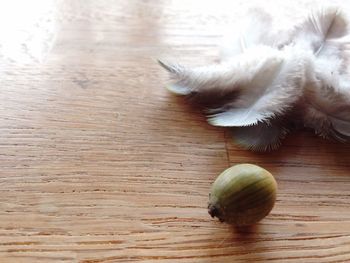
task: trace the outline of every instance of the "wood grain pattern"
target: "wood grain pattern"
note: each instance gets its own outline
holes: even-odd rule
[[[4,1],[0,5],[0,164],[0,262],[77,262],[86,263],[143,262],[350,262],[350,146],[322,140],[307,132],[288,137],[281,149],[270,154],[255,154],[236,147],[227,130],[209,126],[199,112],[194,111],[182,100],[171,95],[163,88],[168,76],[155,62],[156,57],[179,59],[191,66],[215,60],[222,27],[239,19],[242,10],[254,6],[264,5],[282,21],[297,20],[313,5],[315,1],[236,1],[173,1],[167,0],[139,1],[135,0],[93,1],[24,0],[20,1]],[[271,214],[255,227],[237,230],[210,218],[206,210],[209,189],[216,176],[230,165],[243,162],[256,163],[268,169],[275,175],[279,185],[277,203]]]

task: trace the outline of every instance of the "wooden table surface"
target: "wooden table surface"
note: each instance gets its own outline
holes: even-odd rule
[[[259,154],[238,148],[227,130],[209,126],[201,114],[163,88],[169,77],[154,61],[158,57],[198,65],[215,61],[222,28],[239,19],[243,11],[250,6],[265,6],[280,19],[297,19],[308,11],[315,1],[240,1],[174,1],[168,0],[72,1],[42,0],[33,1],[15,1],[0,2],[0,262],[74,262],[95,263],[126,262],[229,262],[350,262],[350,146],[323,140],[306,131],[288,137],[279,150],[268,154]],[[253,228],[234,229],[211,218],[207,212],[208,193],[212,182],[219,173],[231,165],[244,162],[254,163],[269,169],[275,176],[279,186],[277,202],[270,215]]]

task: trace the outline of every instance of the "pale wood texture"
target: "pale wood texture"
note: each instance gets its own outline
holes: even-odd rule
[[[322,140],[307,132],[288,137],[281,149],[270,154],[256,154],[236,147],[228,131],[208,125],[202,115],[163,88],[169,77],[155,62],[156,57],[179,60],[192,66],[215,60],[222,28],[240,18],[241,12],[251,6],[265,6],[282,21],[299,19],[316,1],[174,1],[166,0],[144,1],[131,0],[109,1],[26,1],[2,1],[0,5],[0,202],[0,262],[82,262],[86,263],[139,262],[350,262],[350,146]],[[209,189],[216,176],[230,165],[243,162],[256,163],[268,169],[275,175],[279,185],[278,200],[271,214],[255,227],[235,230],[210,218],[206,209]]]

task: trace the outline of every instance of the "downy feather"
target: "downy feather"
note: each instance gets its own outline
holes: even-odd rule
[[[268,151],[276,149],[280,146],[282,138],[283,140],[289,131],[274,119],[269,122],[260,122],[256,125],[244,127],[237,127],[231,128],[233,137],[235,143],[244,148],[254,151]]]
[[[169,90],[177,94],[186,96],[209,112],[208,120],[212,125],[232,127],[235,140],[244,147],[254,150],[265,150],[275,148],[287,132],[283,125],[275,125],[285,120],[292,122],[299,127],[300,120],[306,127],[314,129],[317,134],[326,137],[332,137],[342,141],[350,141],[350,34],[345,16],[338,8],[332,7],[318,9],[310,14],[302,23],[291,29],[280,32],[273,28],[271,17],[262,11],[254,10],[250,18],[235,26],[232,31],[233,38],[227,42],[222,53],[221,63],[197,68],[188,68],[178,64],[159,63],[169,72],[175,81],[168,86]]]
[[[314,128],[316,132],[322,136],[327,137],[331,136],[339,139],[338,133],[344,135],[341,139],[343,142],[345,137],[350,135],[350,89],[349,68],[348,64],[350,56],[350,48],[348,23],[345,16],[339,8],[333,7],[322,8],[312,13],[305,22],[297,28],[298,32],[295,42],[297,45],[301,43],[309,46],[315,57],[313,62],[314,66],[313,76],[309,76],[310,80],[309,85],[305,86],[304,96],[305,104],[305,111],[303,115],[305,126]],[[333,130],[337,131],[334,134]]]
[[[291,59],[289,54],[266,46],[257,46],[249,49],[249,52],[244,53],[230,60],[219,64],[191,69],[187,69],[183,67],[168,65],[162,66],[170,72],[177,81],[167,87],[172,91],[181,95],[190,95],[194,99],[198,98],[197,102],[205,102],[203,106],[215,114],[210,115],[208,120],[212,125],[221,126],[228,126],[232,127],[253,125],[260,121],[263,121],[280,114],[287,110],[301,95],[301,85],[303,81],[303,70],[304,64],[303,56],[297,53],[293,54],[293,59]],[[213,100],[221,102],[220,106],[209,102]],[[229,100],[227,100],[229,94],[236,94]]]
[[[233,103],[231,108],[225,109],[220,113],[210,116],[209,121],[212,125],[233,127],[254,125],[258,123],[281,115],[287,112],[300,97],[302,92],[301,87],[304,81],[304,73],[305,62],[302,55],[297,53],[293,54],[293,60],[290,53],[278,51],[275,57],[279,59],[279,65],[274,67],[273,64],[274,60],[270,58],[257,74],[253,77],[251,82],[246,84],[244,88],[247,92],[240,97],[247,103],[238,105]]]
[[[292,31],[281,28],[277,28],[274,24],[271,15],[264,10],[256,8],[250,8],[240,21],[236,22],[229,27],[229,29],[225,32],[222,43],[220,47],[220,57],[221,61],[226,61],[231,59],[231,58],[248,51],[249,49],[258,45],[263,45],[271,47],[275,49],[280,49],[285,46],[291,41]]]

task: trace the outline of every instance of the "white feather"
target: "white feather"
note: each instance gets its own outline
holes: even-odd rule
[[[281,141],[287,134],[289,131],[278,123],[265,123],[259,122],[257,125],[245,127],[238,127],[232,128],[232,132],[234,140],[237,144],[247,149],[255,151],[262,151],[273,150],[279,147]]]
[[[221,126],[228,126],[232,127],[253,125],[261,121],[265,121],[273,117],[281,115],[290,109],[299,98],[302,92],[301,87],[304,81],[304,70],[306,63],[304,54],[290,53],[283,51],[275,55],[275,59],[270,57],[260,69],[260,70],[245,87],[242,95],[240,98],[241,102],[239,104],[234,102],[230,105],[235,106],[217,114],[210,116],[209,121],[212,125]]]
[[[171,83],[173,84],[168,84],[166,87],[167,89],[175,94],[180,95],[184,95],[182,96],[188,95],[192,92],[191,91],[188,87],[184,86],[181,85],[176,83]]]
[[[293,120],[288,121],[298,123],[302,121],[306,127],[313,128],[317,134],[327,137],[332,136],[341,141],[350,141],[350,33],[348,27],[348,22],[340,9],[335,7],[326,7],[314,11],[301,23],[293,28],[282,32],[274,28],[272,18],[267,14],[258,10],[253,10],[249,19],[245,19],[231,30],[232,37],[226,43],[222,52],[221,63],[197,68],[187,68],[177,64],[159,63],[170,72],[175,82],[169,85],[168,89],[178,94],[192,97],[204,105],[210,113],[208,120],[213,125],[221,126],[238,127],[233,129],[237,139],[240,144],[252,149],[266,149],[278,144],[280,138],[284,133],[284,127],[263,124],[272,122],[276,119],[284,119],[289,111],[294,111]],[[282,132],[277,132],[280,127]]]
[[[310,76],[308,85],[306,85],[304,90],[305,110],[302,117],[306,126],[310,127],[315,129],[316,133],[326,137],[332,135],[331,130],[335,128],[340,134],[348,135],[348,127],[350,127],[350,83],[349,72],[350,48],[348,24],[345,16],[339,8],[333,7],[323,8],[311,13],[304,23],[298,27],[295,42],[297,46],[301,44],[308,46],[314,54],[312,77]]]
[[[237,22],[230,27],[225,34],[220,49],[221,62],[229,59],[245,52],[249,48],[253,47],[257,45],[265,44],[263,40],[266,40],[270,30],[272,21],[271,16],[262,10],[256,9],[250,9],[247,14],[242,20]]]
[[[248,51],[251,48],[259,45],[263,45],[278,49],[282,48],[291,41],[291,36],[293,32],[290,30],[284,30],[275,26],[272,17],[265,10],[254,8],[248,10],[244,16],[243,14],[243,19],[231,25],[224,35],[222,43],[220,47],[220,57],[221,61],[231,60],[231,58]]]

